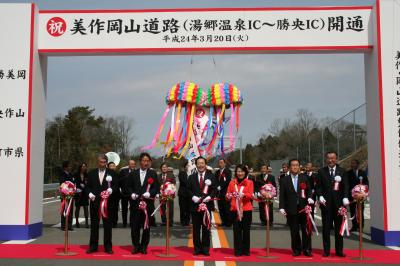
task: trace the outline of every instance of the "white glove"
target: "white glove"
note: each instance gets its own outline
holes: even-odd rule
[[[196,196],[194,196],[193,195],[192,200],[194,203],[198,203],[200,200],[200,198]]]
[[[110,195],[112,194],[113,190],[110,188],[108,188],[107,191]]]
[[[149,192],[145,192],[143,195],[143,197],[147,199],[150,198],[150,193]]]
[[[322,205],[326,205],[326,201],[323,196],[321,196],[319,197],[319,201]]]
[[[217,190],[220,191],[221,189],[220,185],[219,187],[218,185]]]
[[[134,193],[132,193],[131,196],[132,200],[136,200],[138,197],[138,195]]]
[[[76,191],[77,193],[81,193],[83,191],[81,189],[77,188]]]
[[[334,177],[335,182],[341,182],[342,178],[339,176],[335,176],[335,179]]]
[[[231,200],[232,198],[232,193],[227,193],[226,195],[226,199]]]
[[[239,197],[242,198],[244,197],[244,193],[243,192],[239,192]]]
[[[256,193],[256,194],[259,199],[261,197],[261,193],[259,192]]]
[[[343,204],[344,206],[348,206],[350,203],[348,199],[349,198],[343,198]]]
[[[208,196],[202,200],[204,201],[202,202],[206,203],[210,201],[212,199],[210,198],[212,197]]]
[[[279,210],[282,215],[286,216],[287,214],[285,210],[283,209],[281,209]]]
[[[89,193],[89,197],[91,201],[94,201],[95,199],[95,195],[91,193]]]
[[[84,188],[86,186],[82,183],[80,184],[81,188]]]
[[[158,199],[159,198],[159,194],[156,194],[155,198]]]
[[[308,198],[308,204],[313,205],[314,204],[314,200],[310,198]]]

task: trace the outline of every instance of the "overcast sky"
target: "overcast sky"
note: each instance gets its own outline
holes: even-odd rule
[[[191,80],[206,88],[216,81],[225,81],[235,84],[245,95],[244,104],[241,110],[241,122],[240,133],[245,143],[255,143],[263,133],[267,133],[271,122],[277,118],[291,118],[299,108],[306,108],[320,118],[327,117],[339,117],[365,102],[364,87],[364,67],[362,54],[282,54],[234,55],[214,55],[216,68],[210,55],[194,55],[191,66],[191,55],[134,56],[74,57],[50,57],[48,67],[47,117],[51,118],[58,114],[65,114],[72,106],[85,105],[96,108],[96,115],[132,117],[135,121],[135,137],[133,147],[146,145],[150,142],[165,108],[164,97],[168,89],[174,84],[181,81]],[[34,1],[40,9],[123,9],[160,8],[211,7],[252,7],[342,5],[370,5],[373,0],[314,1],[286,0],[266,1],[254,1],[248,0],[229,1],[203,0],[199,1],[179,0],[168,1],[164,0],[141,1],[125,0],[86,0],[50,1]],[[2,1],[6,2],[31,2],[29,1]]]

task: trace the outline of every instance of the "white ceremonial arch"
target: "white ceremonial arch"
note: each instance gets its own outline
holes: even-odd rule
[[[42,234],[42,211],[46,92],[47,74],[47,60],[48,56],[127,55],[159,54],[264,53],[363,53],[365,60],[365,90],[367,107],[368,157],[371,196],[371,232],[373,241],[383,245],[400,246],[400,31],[396,25],[400,25],[400,11],[399,2],[394,0],[376,0],[373,6],[319,7],[179,9],[124,10],[40,10],[33,4],[0,4],[0,126],[0,169],[14,169],[0,179],[7,187],[0,192],[0,240],[34,239]]]

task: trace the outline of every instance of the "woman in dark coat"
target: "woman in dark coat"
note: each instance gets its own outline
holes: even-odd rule
[[[80,226],[79,221],[79,217],[80,207],[83,207],[84,212],[85,222],[86,228],[89,228],[88,217],[88,207],[89,203],[87,189],[86,187],[88,179],[87,171],[87,167],[86,163],[81,163],[78,169],[78,171],[74,176],[75,183],[77,188],[77,191],[75,200],[76,200],[75,204],[76,208],[75,210],[76,226],[78,229]]]

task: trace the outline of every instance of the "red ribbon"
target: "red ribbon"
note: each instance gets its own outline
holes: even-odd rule
[[[145,231],[147,229],[149,229],[149,220],[147,210],[147,205],[145,201],[141,200],[139,203],[139,210],[142,210],[143,211],[145,215],[144,227]]]
[[[67,197],[64,197],[61,203],[60,211],[59,212],[65,217],[69,216],[70,215],[71,207],[73,202],[73,198],[67,199]]]
[[[203,224],[209,231],[211,227],[211,219],[210,214],[208,210],[207,205],[204,203],[202,203],[199,205],[198,212],[204,212],[203,217]]]
[[[346,231],[347,236],[351,235],[349,233],[348,223],[347,214],[347,209],[344,207],[340,207],[338,211],[338,215],[342,216],[342,225],[341,223],[339,234],[343,237]]]
[[[269,214],[269,201],[265,201],[265,208],[264,206],[265,216],[268,223],[270,219]]]
[[[307,221],[306,230],[308,235],[312,235],[313,228],[315,230],[317,235],[318,235],[318,231],[314,220],[312,216],[312,207],[308,205],[307,206],[298,213],[300,213],[304,212],[306,216],[306,223]]]
[[[108,192],[109,191],[102,191],[100,195],[101,199],[99,211],[99,219],[104,218],[108,218],[108,199],[110,195]]]

